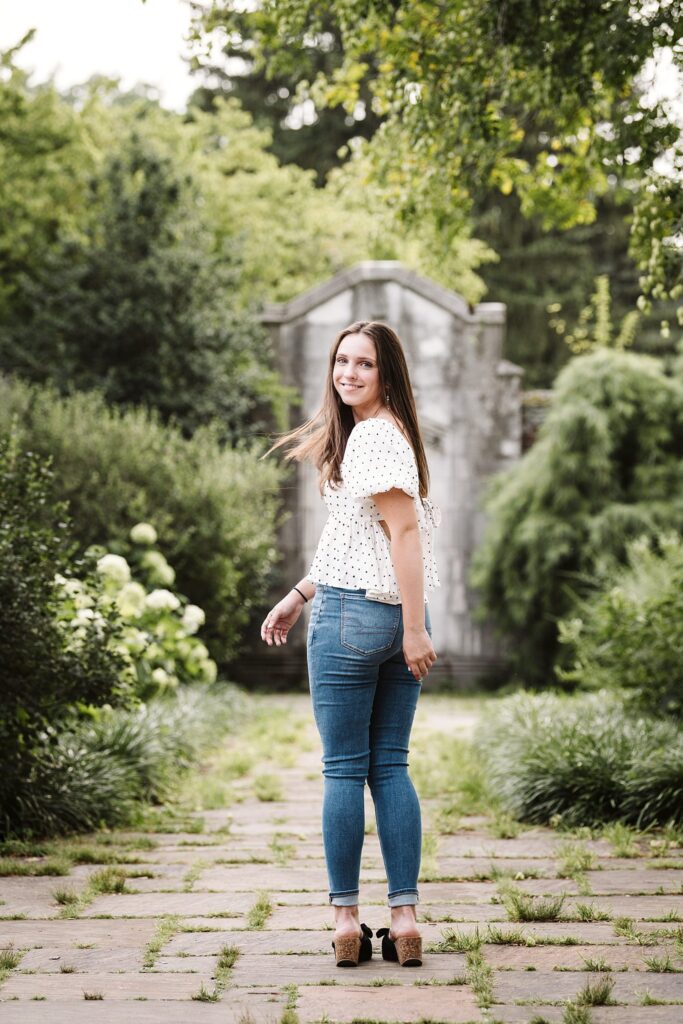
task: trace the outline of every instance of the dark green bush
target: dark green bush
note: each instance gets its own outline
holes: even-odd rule
[[[31,386],[17,380],[0,378],[0,432],[16,413],[21,444],[53,459],[55,489],[60,498],[68,500],[75,536],[84,551],[90,544],[102,544],[112,551],[126,548],[129,529],[139,521],[154,522],[165,554],[176,569],[176,588],[204,609],[208,621],[203,636],[216,660],[224,662],[236,653],[244,625],[264,594],[275,553],[274,543],[281,472],[274,461],[259,462],[253,449],[227,449],[219,443],[219,426],[201,427],[189,441],[177,429],[162,425],[156,416],[140,409],[124,411],[108,407],[98,393],[78,393],[63,399],[50,387]]]
[[[575,682],[586,688],[623,688],[634,705],[656,714],[683,715],[683,542],[674,534],[657,537],[657,551],[646,537],[629,543],[627,550],[628,566],[616,569],[603,584],[604,589],[593,597],[578,603],[571,618],[560,622],[560,640],[570,648],[576,660],[569,670],[556,669],[562,681]]]
[[[62,724],[62,730],[48,729],[45,743],[36,753],[30,774],[17,781],[7,830],[16,836],[50,836],[137,823],[145,802],[160,802],[173,796],[174,786],[184,770],[199,759],[201,751],[238,726],[246,707],[244,696],[235,686],[220,684],[213,687],[186,687],[171,696],[159,697],[139,707],[102,709],[92,718],[75,717]]]
[[[15,433],[0,439],[0,832],[17,816],[16,801],[20,786],[34,774],[37,754],[47,730],[63,719],[76,702],[91,705],[114,704],[127,698],[118,680],[122,661],[108,646],[118,627],[107,612],[85,626],[77,644],[57,620],[58,595],[54,576],[69,570],[72,543],[64,504],[50,499],[54,476],[45,461],[36,453],[22,451]],[[79,566],[90,580],[97,614],[98,582],[85,561]]]
[[[507,811],[521,820],[542,824],[557,822],[572,826],[591,825],[618,820],[641,827],[683,822],[683,734],[675,722],[632,713],[617,694],[602,691],[581,697],[522,693],[504,699],[486,718],[477,732],[476,745],[482,754],[491,788]]]
[[[489,519],[485,537],[474,558],[472,580],[482,593],[482,612],[492,616],[513,641],[515,668],[526,682],[546,683],[558,652],[558,619],[570,615],[577,593],[584,597],[617,562],[624,562],[627,541],[641,535],[653,536],[665,530],[683,530],[683,380],[666,376],[660,362],[651,357],[605,349],[574,359],[557,377],[553,404],[536,443],[513,469],[492,481],[486,506]]]

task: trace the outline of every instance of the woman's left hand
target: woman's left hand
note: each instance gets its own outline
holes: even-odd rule
[[[418,681],[428,674],[429,669],[437,659],[430,636],[426,629],[422,628],[409,629],[404,631],[403,648],[404,658],[409,669]]]
[[[300,616],[305,602],[296,591],[292,590],[279,602],[270,611],[263,622],[261,628],[261,638],[270,646],[274,645],[279,646],[287,643],[287,635]]]

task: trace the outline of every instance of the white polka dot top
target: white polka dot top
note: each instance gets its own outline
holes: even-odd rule
[[[393,604],[400,604],[400,593],[391,557],[390,542],[380,523],[383,517],[371,496],[398,487],[414,498],[420,532],[425,573],[425,592],[440,586],[433,554],[433,529],[440,521],[439,509],[428,499],[420,500],[417,463],[411,446],[397,427],[385,419],[369,418],[358,423],[351,431],[341,466],[342,484],[336,487],[326,482],[322,495],[329,512],[307,579],[313,582],[348,589],[365,589],[367,598]]]

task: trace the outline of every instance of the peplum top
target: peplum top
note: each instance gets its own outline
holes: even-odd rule
[[[328,480],[324,485],[323,496],[329,515],[321,535],[311,567],[305,578],[313,582],[348,589],[366,589],[366,598],[398,605],[401,600],[391,556],[391,544],[381,524],[382,516],[371,495],[397,488],[404,490],[414,501],[421,540],[424,566],[425,595],[440,585],[433,553],[433,528],[440,523],[440,511],[428,498],[420,499],[418,469],[412,447],[397,427],[383,418],[369,418],[358,423],[351,431],[341,466],[342,483],[335,488]]]

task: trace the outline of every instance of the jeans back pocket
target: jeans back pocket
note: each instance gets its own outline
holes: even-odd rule
[[[392,605],[366,599],[363,595],[349,595],[341,594],[341,643],[343,647],[363,655],[371,655],[380,653],[390,649],[394,645],[400,622],[401,610],[400,605]]]

